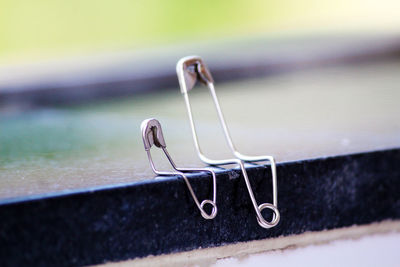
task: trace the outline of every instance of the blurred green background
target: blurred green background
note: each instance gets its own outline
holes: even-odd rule
[[[255,0],[191,1],[174,0],[170,1],[154,0],[143,1],[121,0],[110,1],[92,0],[0,0],[0,63],[18,62],[96,52],[131,49],[172,44],[179,42],[191,42],[202,39],[240,38],[246,36],[292,34],[315,32],[321,33],[351,31],[398,31],[400,27],[400,1],[341,0],[331,1],[304,0],[300,1],[259,1]]]

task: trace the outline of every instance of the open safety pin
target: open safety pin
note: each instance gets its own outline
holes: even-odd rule
[[[196,205],[200,211],[203,218],[208,219],[213,219],[217,215],[216,196],[216,177],[215,172],[209,169],[199,168],[178,168],[173,161],[166,148],[166,144],[164,138],[160,122],[154,118],[143,120],[141,125],[141,129],[144,146],[152,169],[155,174],[160,175],[180,175],[184,180]],[[208,199],[204,200],[200,203],[194,192],[192,187],[187,177],[183,172],[207,172],[211,173],[213,181],[213,200]],[[172,166],[175,171],[171,172],[160,171],[156,169],[151,154],[150,150],[153,145],[162,149],[168,160]],[[213,207],[209,215],[204,209],[204,205],[209,204]]]
[[[275,159],[271,156],[256,156],[256,157],[244,155],[238,152],[235,147],[232,140],[216,95],[214,87],[214,81],[209,70],[201,58],[196,56],[183,57],[178,62],[176,68],[181,91],[183,95],[188,113],[195,146],[200,159],[207,164],[212,165],[217,165],[238,164],[242,170],[245,182],[254,208],[256,213],[257,220],[260,226],[264,228],[271,228],[277,225],[280,219],[280,214],[278,208],[277,177]],[[226,140],[231,151],[236,158],[235,159],[217,160],[211,159],[205,156],[201,150],[199,143],[193,118],[192,111],[188,95],[188,93],[195,85],[197,81],[199,81],[208,87],[212,96],[220,122],[221,123]],[[272,176],[273,203],[264,203],[258,206],[243,161],[248,162],[270,161]],[[266,208],[271,209],[273,213],[273,217],[270,222],[265,219],[261,213],[261,211]]]

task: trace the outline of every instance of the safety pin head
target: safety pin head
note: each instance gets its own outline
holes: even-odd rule
[[[152,118],[144,120],[141,124],[141,129],[144,146],[145,150],[149,151],[153,145],[154,145],[161,148],[166,148],[166,144],[164,138],[160,122],[156,119]]]
[[[192,89],[195,85],[198,80],[206,85],[209,83],[214,83],[213,78],[208,68],[204,62],[200,57],[196,56],[189,56],[183,58],[178,61],[176,68],[180,85],[181,91],[182,93],[186,93]]]

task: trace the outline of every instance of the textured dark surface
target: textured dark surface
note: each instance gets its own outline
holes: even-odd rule
[[[195,206],[182,179],[175,178],[137,183],[60,195],[4,201],[0,206],[1,229],[0,234],[0,266],[7,266],[71,266],[92,264],[174,252],[244,241],[297,234],[307,231],[315,231],[400,218],[400,149],[382,151],[279,164],[278,169],[279,208],[281,213],[281,221],[276,228],[265,230],[258,225],[244,182],[238,170],[222,171],[217,176],[218,189],[217,193],[218,215],[214,220],[204,220]],[[249,174],[256,197],[259,203],[271,200],[271,187],[269,169],[264,167],[249,167]],[[201,200],[211,195],[211,178],[204,175],[191,177],[193,188]]]

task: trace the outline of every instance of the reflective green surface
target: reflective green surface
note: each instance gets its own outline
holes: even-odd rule
[[[400,64],[395,61],[367,66],[355,65],[292,73],[274,77],[221,84],[216,83],[216,89],[234,140],[239,150],[247,154],[267,154],[275,156],[279,162],[387,148],[400,147],[400,74]],[[20,113],[1,114],[0,122],[0,197],[4,198],[53,192],[136,181],[153,177],[144,151],[140,134],[140,122],[149,117],[160,119],[169,151],[179,166],[196,166],[203,165],[196,156],[182,96],[177,88],[158,94],[132,97],[82,106],[53,108]],[[197,87],[190,94],[204,152],[216,158],[230,156],[209,95],[205,87]],[[168,164],[159,151],[153,149],[155,158],[160,169],[168,168]]]

